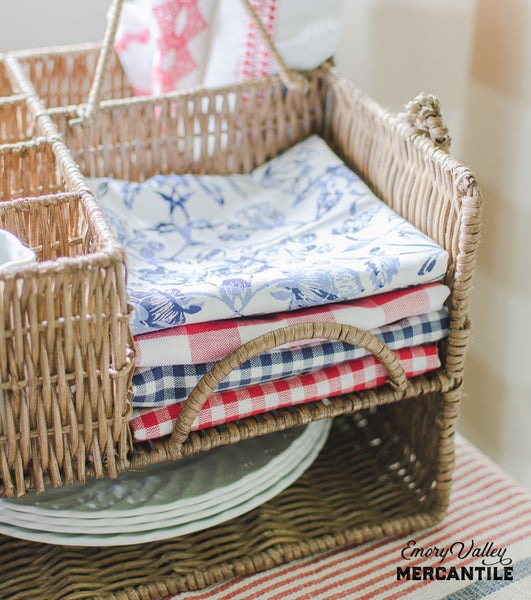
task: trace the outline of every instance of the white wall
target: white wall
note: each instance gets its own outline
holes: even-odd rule
[[[463,154],[477,172],[485,200],[480,257],[472,300],[474,339],[467,362],[466,398],[462,412],[462,430],[466,436],[486,451],[506,470],[531,489],[531,329],[531,284],[530,271],[531,249],[531,168],[531,0],[478,0],[473,51],[466,108],[466,122]]]
[[[400,111],[404,104],[423,91],[434,94],[440,99],[446,123],[453,139],[452,150],[454,156],[460,157],[462,146],[462,125],[464,116],[470,60],[472,49],[476,0],[346,0],[345,26],[336,59],[338,65],[346,76],[378,102],[394,112]]]
[[[0,0],[0,52],[55,45],[97,41],[102,39],[105,26],[105,17],[111,0]]]

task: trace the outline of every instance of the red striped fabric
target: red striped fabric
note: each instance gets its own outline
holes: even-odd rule
[[[527,590],[531,589],[531,571],[525,572],[519,565],[531,565],[531,494],[512,480],[469,443],[458,437],[456,445],[456,466],[449,510],[444,522],[433,528],[405,536],[375,541],[345,549],[338,549],[294,562],[260,574],[231,580],[198,592],[185,593],[165,599],[200,600],[397,600],[478,600],[482,598],[497,600],[528,600],[531,596]],[[514,581],[480,580],[477,574],[472,581],[450,580],[397,580],[397,567],[475,567],[482,566],[483,557],[468,555],[465,559],[449,554],[441,563],[439,558],[416,557],[406,561],[401,555],[402,551],[412,539],[416,542],[416,548],[449,548],[453,543],[463,542],[468,549],[472,543],[474,549],[485,550],[491,541],[498,550],[505,548],[504,560],[510,559],[515,573]],[[493,556],[489,560],[495,563],[497,557]]]

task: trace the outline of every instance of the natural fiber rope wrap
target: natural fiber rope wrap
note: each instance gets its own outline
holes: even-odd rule
[[[281,328],[252,340],[229,354],[210,369],[192,391],[183,405],[181,413],[175,424],[171,439],[172,443],[181,446],[187,438],[190,432],[192,424],[202,407],[218,385],[229,373],[251,358],[262,353],[284,344],[298,341],[316,339],[324,339],[342,341],[352,345],[359,346],[371,352],[384,366],[389,373],[391,385],[400,392],[405,393],[407,382],[407,377],[400,362],[392,350],[383,342],[367,331],[355,327],[333,323],[304,323],[297,325]]]
[[[92,87],[91,87],[86,107],[82,105],[78,109],[80,122],[85,123],[91,120],[94,112],[97,108],[101,99],[101,93],[103,84],[107,71],[110,57],[113,51],[114,43],[121,13],[124,0],[114,0],[109,13],[102,49],[97,63]]]
[[[405,105],[405,113],[400,113],[399,118],[402,118],[412,126],[418,134],[427,135],[440,148],[448,152],[451,141],[447,128],[444,126],[438,99],[432,95],[421,93],[414,99]]]

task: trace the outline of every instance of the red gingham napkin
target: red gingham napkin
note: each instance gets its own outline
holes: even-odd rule
[[[275,409],[379,386],[389,379],[384,366],[372,355],[366,357],[331,366],[315,372],[235,390],[228,390],[212,395],[206,402],[192,426],[193,431],[261,413]],[[158,409],[143,409],[135,411],[130,423],[135,441],[139,441],[158,438],[171,433],[175,421],[180,413],[182,403]],[[427,345],[399,350],[396,353],[408,377],[419,375],[439,367],[440,363],[436,346]]]
[[[369,331],[397,321],[401,319],[420,315],[441,309],[449,293],[448,287],[439,283],[425,285],[381,294],[343,303],[331,304],[288,312],[277,313],[264,317],[246,317],[186,325],[141,335],[135,337],[136,367],[154,367],[181,364],[195,364],[218,361],[243,344],[264,334],[279,328],[307,322],[329,322],[355,326]]]

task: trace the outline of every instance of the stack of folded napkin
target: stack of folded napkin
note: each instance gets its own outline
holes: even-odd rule
[[[380,201],[364,183],[330,149],[322,139],[314,135],[246,175],[158,175],[140,184],[103,178],[90,180],[103,211],[128,256],[128,291],[134,308],[132,326],[137,354],[137,368],[134,376],[135,410],[131,425],[135,440],[153,439],[170,433],[184,399],[212,365],[245,342],[281,327],[306,322],[336,322],[365,329],[384,340],[397,354],[409,376],[422,374],[440,366],[436,342],[448,334],[448,317],[444,304],[450,290],[438,281],[444,277],[448,257],[445,251]],[[388,377],[384,367],[363,349],[335,341],[313,340],[285,345],[247,361],[224,380],[194,422],[192,429],[199,429],[277,408],[382,385]]]

